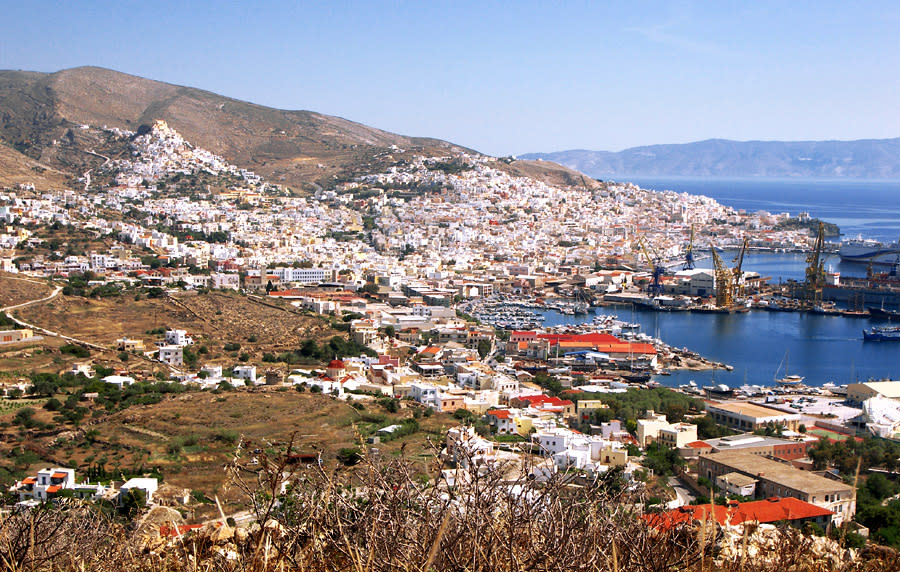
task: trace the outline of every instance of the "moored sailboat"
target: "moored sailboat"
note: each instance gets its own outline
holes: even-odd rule
[[[797,386],[801,385],[805,378],[805,377],[799,375],[787,373],[789,368],[788,350],[786,352],[782,362],[785,366],[785,373],[784,377],[780,378],[777,377],[781,367],[781,363],[775,373],[774,380],[777,385],[784,386]]]

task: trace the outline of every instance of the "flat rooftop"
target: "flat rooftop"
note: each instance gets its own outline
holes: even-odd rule
[[[701,461],[713,461],[735,471],[772,482],[810,494],[826,494],[836,491],[846,490],[848,495],[853,490],[850,485],[795,468],[791,465],[776,461],[751,453],[734,451],[716,453],[701,457]]]
[[[738,415],[743,415],[748,417],[761,418],[777,417],[800,418],[800,414],[788,413],[760,405],[747,402],[733,402],[731,403],[725,403],[707,404],[707,410],[716,409]]]

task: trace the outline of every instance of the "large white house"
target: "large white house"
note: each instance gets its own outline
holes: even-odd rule
[[[62,490],[75,488],[75,469],[57,467],[39,470],[36,476],[26,478],[14,486],[12,492],[18,494],[20,501],[32,500],[45,501],[56,496]]]

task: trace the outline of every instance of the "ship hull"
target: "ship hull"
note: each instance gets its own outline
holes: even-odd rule
[[[886,244],[864,241],[862,242],[852,241],[843,243],[842,244],[839,251],[839,255],[842,261],[851,262],[882,264],[892,265],[900,260],[900,243]]]
[[[867,330],[863,330],[863,337],[864,341],[900,341],[900,327],[894,328],[876,328],[878,327]]]

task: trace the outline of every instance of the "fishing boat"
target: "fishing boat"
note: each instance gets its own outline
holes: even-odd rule
[[[884,306],[884,299],[882,299],[882,303],[880,307],[868,307],[869,317],[874,320],[900,321],[900,311],[885,309]]]
[[[841,315],[841,310],[837,308],[833,302],[823,302],[815,305],[812,310],[812,313],[823,315]]]
[[[877,326],[867,330],[863,330],[863,337],[864,341],[900,341],[900,326]]]

